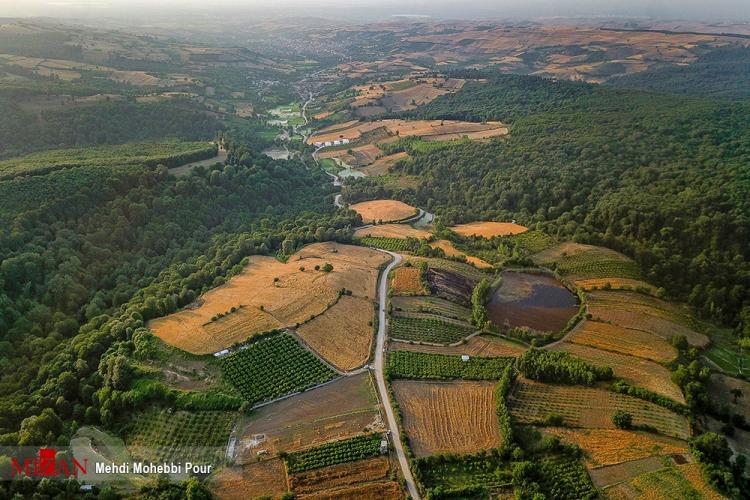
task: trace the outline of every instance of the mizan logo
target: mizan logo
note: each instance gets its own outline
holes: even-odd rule
[[[78,477],[79,473],[83,475],[87,474],[88,459],[84,459],[82,463],[73,458],[69,461],[63,458],[57,459],[56,454],[57,450],[53,448],[44,448],[39,450],[39,457],[29,458],[25,458],[21,464],[16,458],[11,458],[11,477],[20,476],[46,478],[57,478]]]

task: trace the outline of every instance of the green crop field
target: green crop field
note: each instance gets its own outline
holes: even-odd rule
[[[404,351],[391,351],[388,356],[387,368],[388,376],[392,378],[421,379],[440,379],[495,380],[500,379],[506,366],[515,358],[506,357],[484,358],[472,357],[467,361],[463,361],[460,356]]]
[[[362,238],[358,238],[354,241],[360,245],[380,248],[396,252],[412,251],[414,250],[412,241],[406,239],[382,237],[364,237]]]
[[[436,488],[443,491],[465,493],[465,489],[477,489],[482,493],[479,498],[487,498],[489,490],[503,489],[512,487],[512,477],[509,464],[490,454],[482,454],[473,455],[463,455],[456,458],[436,456],[421,458],[415,460],[418,478],[428,492],[433,492]]]
[[[235,414],[230,412],[212,411],[189,412],[185,411],[173,411],[162,409],[154,409],[138,414],[125,428],[125,442],[132,455],[141,459],[156,462],[174,461],[179,462],[190,460],[197,462],[211,462],[221,459],[224,455],[230,433],[235,420]]]
[[[382,438],[381,434],[373,433],[348,439],[330,442],[317,447],[289,454],[286,458],[289,473],[296,473],[342,463],[360,460],[380,455],[380,445]]]
[[[750,350],[746,349],[742,350],[736,345],[730,331],[726,330],[716,330],[710,335],[712,344],[709,349],[703,353],[705,357],[715,364],[728,375],[736,376],[741,373],[747,375],[750,371]]]
[[[567,456],[559,456],[555,457],[545,457],[539,461],[539,485],[548,498],[553,498],[563,500],[593,499],[598,497],[598,493],[593,485],[585,468],[579,459]]]
[[[330,380],[337,374],[315,357],[312,353],[300,346],[296,339],[288,334],[280,334],[257,342],[224,358],[221,363],[223,375],[240,393],[249,403],[255,403],[305,389]]]
[[[540,231],[531,230],[527,232],[505,237],[523,251],[525,255],[536,253],[550,247],[555,241],[548,235]]]
[[[389,331],[392,338],[409,341],[419,341],[435,343],[448,344],[457,342],[470,335],[476,330],[469,325],[461,325],[447,322],[436,319],[422,318],[416,318],[400,316],[392,316],[389,321]]]

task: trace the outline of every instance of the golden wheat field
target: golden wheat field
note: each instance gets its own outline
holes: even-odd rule
[[[375,288],[379,265],[388,260],[387,254],[366,248],[334,243],[317,243],[304,248],[289,258],[287,264],[267,256],[254,256],[240,274],[231,279],[227,283],[204,294],[196,303],[168,316],[150,321],[148,325],[155,335],[171,345],[195,354],[205,354],[215,352],[236,342],[245,340],[255,334],[282,327],[293,327],[325,312],[338,301],[339,291],[343,288],[352,291],[353,296],[374,299],[376,292]],[[329,274],[314,267],[321,266],[330,262],[334,268]]]
[[[354,234],[354,238],[371,237],[396,238],[403,239],[409,238],[426,239],[430,238],[431,233],[421,229],[417,229],[407,224],[383,224],[357,229]]]
[[[402,220],[408,218],[417,214],[417,209],[401,201],[381,199],[357,203],[350,206],[349,208],[355,211],[361,216],[364,223],[392,222]]]
[[[464,257],[468,263],[469,263],[480,269],[487,269],[492,268],[492,265],[481,259],[473,256],[470,256],[459,250],[448,240],[440,239],[429,244],[433,248],[441,248],[447,257]]]
[[[345,463],[312,470],[290,475],[289,482],[291,490],[298,495],[304,495],[355,484],[381,480],[386,479],[390,468],[390,462],[385,456],[372,459],[368,459]]]
[[[400,266],[394,271],[391,281],[391,287],[395,295],[429,295],[422,281],[420,268]]]
[[[270,460],[258,461],[242,466],[226,466],[208,480],[209,491],[217,498],[235,500],[242,500],[267,495],[274,497],[279,497],[288,491],[286,470],[283,461],[277,457]]]
[[[597,321],[586,320],[570,334],[567,341],[601,349],[652,360],[659,362],[671,362],[677,355],[677,350],[666,340],[652,333],[622,327]]]
[[[402,414],[404,431],[408,435],[412,449],[418,458],[438,453],[472,453],[500,446],[501,440],[495,408],[494,394],[495,382],[433,382],[402,380],[395,380],[393,384],[394,393]]]
[[[297,333],[306,344],[323,358],[340,370],[349,371],[364,365],[367,361],[370,355],[373,332],[372,320],[374,316],[373,300],[359,297],[343,296],[340,300],[323,314],[308,322],[297,329]]]
[[[480,236],[488,239],[497,236],[506,236],[518,234],[528,231],[527,227],[517,224],[505,222],[481,221],[455,225],[449,228],[449,229],[462,236]]]
[[[683,404],[685,403],[682,391],[671,379],[671,372],[665,367],[657,363],[641,358],[616,353],[578,344],[565,342],[555,345],[552,350],[568,352],[575,356],[598,366],[608,366],[612,368],[615,376],[634,386],[639,386]]]
[[[586,462],[589,467],[600,467],[644,458],[652,456],[662,456],[688,453],[687,443],[677,439],[640,431],[630,431],[618,429],[578,429],[558,427],[540,428],[544,434],[559,436],[562,442],[576,445],[583,449],[585,453]]]

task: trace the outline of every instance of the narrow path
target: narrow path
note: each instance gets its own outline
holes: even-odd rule
[[[385,340],[387,327],[386,320],[386,312],[388,275],[391,270],[401,262],[401,256],[389,251],[381,250],[394,258],[384,270],[380,278],[379,289],[379,317],[378,330],[373,368],[375,374],[379,395],[385,410],[387,425],[389,429],[394,447],[406,484],[409,493],[412,499],[419,500],[420,496],[401,442],[398,424],[391,403],[384,376],[385,346]]]

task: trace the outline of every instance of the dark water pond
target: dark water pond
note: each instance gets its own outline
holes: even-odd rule
[[[494,293],[487,307],[489,318],[497,325],[503,328],[518,327],[526,327],[539,331],[558,331],[563,329],[578,310],[578,298],[553,277],[546,275],[506,271],[502,273],[503,280],[501,285]]]

